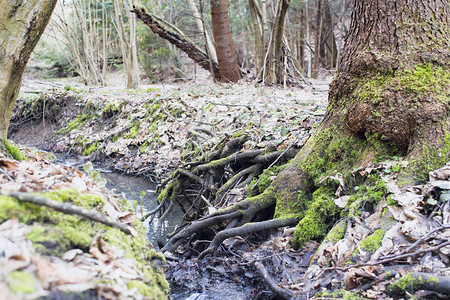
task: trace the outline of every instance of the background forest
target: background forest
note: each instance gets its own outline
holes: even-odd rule
[[[265,0],[156,1],[123,0],[0,1],[0,294],[9,299],[79,299],[328,299],[448,299],[450,291],[450,6],[449,0],[317,0],[313,1]]]
[[[168,41],[158,36],[132,13],[132,4],[130,0],[74,0],[59,2],[48,27],[36,48],[30,65],[41,74],[51,77],[79,76],[85,84],[95,84],[106,85],[109,74],[124,71],[127,75],[127,87],[136,88],[139,84],[139,74],[153,82],[164,80],[179,81],[186,81],[202,74],[199,69],[187,55]],[[332,74],[347,32],[351,8],[348,0],[293,1],[257,0],[244,1],[235,0],[229,2],[229,18],[239,68],[247,79],[263,79],[269,83],[298,84],[303,85],[305,77],[317,77],[321,71],[323,75]],[[213,42],[210,2],[190,0],[186,1],[170,0],[168,1],[141,1],[148,13],[160,21],[164,28],[175,33],[194,44],[208,55],[211,61],[217,62],[217,56]],[[285,28],[280,28],[280,18],[285,14]],[[274,61],[273,57],[278,57],[275,67],[268,62]],[[317,48],[319,55],[314,55]]]

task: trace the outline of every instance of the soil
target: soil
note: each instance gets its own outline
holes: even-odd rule
[[[192,299],[307,299],[321,290],[327,297],[350,299],[364,297],[374,299],[402,297],[409,292],[421,299],[446,299],[447,295],[436,290],[435,285],[444,287],[448,275],[450,204],[448,195],[450,164],[430,173],[430,181],[423,185],[400,189],[397,182],[399,169],[408,168],[409,162],[395,156],[379,163],[375,161],[352,172],[352,176],[362,178],[365,185],[358,186],[346,196],[334,199],[335,204],[354,198],[354,214],[337,222],[320,245],[315,241],[308,242],[300,252],[289,247],[292,237],[293,227],[228,238],[220,242],[215,254],[199,260],[201,244],[209,244],[210,238],[191,240],[179,245],[170,253],[164,253],[167,261],[166,276],[182,300],[192,293]],[[326,112],[327,86],[326,82],[314,82],[316,89],[302,90],[298,89],[260,88],[247,83],[236,85],[189,85],[165,87],[149,87],[144,90],[126,91],[115,88],[69,91],[51,98],[71,100],[57,106],[58,114],[54,114],[55,101],[49,101],[47,106],[36,106],[30,119],[25,118],[22,110],[16,110],[11,135],[12,140],[72,155],[78,155],[81,160],[107,162],[117,170],[130,174],[145,175],[160,182],[179,167],[189,165],[191,157],[188,150],[198,154],[210,151],[221,141],[246,133],[251,138],[241,152],[273,148],[280,151],[302,147]],[[436,284],[421,283],[426,291],[418,290],[413,278],[436,275]],[[66,127],[77,116],[86,116],[81,125],[63,133],[56,130]],[[230,205],[244,199],[247,191],[239,188],[226,203]],[[339,223],[343,220],[346,228],[341,236],[333,236],[332,231],[341,232]],[[120,105],[120,109],[104,112],[111,103]],[[221,173],[229,176],[238,171],[230,168]],[[213,232],[225,224],[216,224],[207,230]],[[404,286],[409,290],[394,290],[389,286]],[[400,281],[412,273],[412,282]],[[336,174],[327,178],[340,182]]]

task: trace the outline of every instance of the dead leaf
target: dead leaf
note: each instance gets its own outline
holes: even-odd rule
[[[347,204],[350,197],[350,196],[346,195],[348,196],[343,196],[335,199],[334,202],[339,208],[345,208],[345,207]]]

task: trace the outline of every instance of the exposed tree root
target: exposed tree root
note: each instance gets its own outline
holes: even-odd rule
[[[257,261],[254,264],[259,273],[264,280],[274,293],[281,299],[299,299],[297,295],[296,295],[291,291],[287,289],[281,287],[278,283],[273,280],[266,269],[262,263]]]
[[[414,292],[419,290],[423,290],[434,291],[444,295],[449,296],[450,294],[450,278],[442,276],[437,276],[433,274],[418,272],[413,272],[406,275],[395,282],[389,286],[388,290],[389,294],[394,295],[403,295],[407,292]]]
[[[226,229],[216,234],[213,240],[210,244],[208,248],[199,255],[199,260],[208,254],[208,253],[215,252],[222,242],[226,239],[230,237],[243,235],[247,235],[253,232],[278,228],[286,226],[292,226],[297,224],[300,218],[292,217],[290,218],[276,219],[265,221],[253,223],[247,223],[239,227]]]
[[[278,151],[272,143],[264,149],[243,150],[243,145],[248,139],[247,135],[223,141],[219,144],[213,147],[207,145],[202,147],[210,147],[209,151],[205,150],[196,158],[171,174],[157,189],[160,194],[159,203],[170,203],[157,224],[160,226],[175,204],[179,202],[181,209],[185,212],[184,221],[198,220],[176,233],[172,237],[164,248],[165,251],[173,252],[181,242],[193,236],[210,232],[203,239],[214,239],[212,229],[216,230],[232,222],[238,226],[254,221],[258,212],[274,205],[275,201],[270,192],[264,193],[256,197],[247,199],[227,208],[223,208],[228,203],[229,193],[232,189],[239,188],[245,194],[244,188],[255,178],[262,173],[264,169],[277,163],[282,164],[296,155],[299,149],[289,148],[283,151]],[[269,221],[269,223],[257,223],[239,228],[229,228],[215,239],[211,247],[215,248],[229,235],[237,235],[294,224],[291,219]],[[157,208],[143,217],[147,218],[165,207],[161,204]],[[199,129],[195,130],[211,136],[211,133]],[[212,210],[218,210],[208,216],[201,217]]]
[[[211,229],[214,226],[237,219],[245,217],[254,217],[257,213],[274,205],[275,200],[272,196],[270,191],[267,192],[252,198],[248,198],[229,207],[221,210],[219,210],[198,220],[193,222],[175,234],[166,244],[161,251],[166,251],[173,252],[183,241],[196,235],[200,235],[204,232]],[[243,234],[255,231],[258,231],[266,229],[284,226],[282,222],[276,221],[278,222],[263,224],[261,229],[258,229],[259,225],[256,222],[254,226],[247,227],[254,230],[246,231],[245,227],[240,233],[238,229],[236,234]],[[214,243],[219,244],[226,238],[229,233],[224,233],[226,237],[220,240],[221,237]]]

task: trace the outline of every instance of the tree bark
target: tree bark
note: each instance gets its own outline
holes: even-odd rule
[[[282,41],[284,34],[284,26],[287,12],[289,7],[290,1],[288,0],[279,0],[277,7],[276,15],[272,32],[271,42],[269,46],[270,52],[269,56],[266,62],[267,63],[268,75],[265,79],[267,81],[274,84],[280,83],[283,68],[283,64],[284,58],[282,46]]]
[[[315,30],[314,51],[314,59],[312,69],[312,77],[317,79],[318,75],[318,65],[320,54],[320,44],[321,36],[322,28],[321,30],[322,24],[321,26],[322,22],[321,6],[322,0],[316,0],[316,15]]]
[[[56,4],[56,0],[36,0],[34,1],[1,1],[0,4],[0,106],[0,147],[3,148],[4,141],[6,137],[12,111],[21,85],[22,77],[25,67],[33,50],[49,21],[52,13]]]
[[[206,29],[204,25],[202,16],[199,12],[195,3],[194,0],[187,0],[196,23],[197,29],[200,34],[204,36],[205,40],[206,48],[209,56],[211,60],[217,63],[217,56],[215,48],[210,38],[210,34],[209,33]]]
[[[232,36],[231,31],[228,14],[228,0],[211,0],[211,10],[213,33],[219,65],[219,69],[222,81],[234,82],[238,81],[241,77],[240,69],[237,63],[236,53]]]
[[[327,112],[321,124],[287,168],[282,171],[272,185],[277,198],[276,209],[281,212],[296,203],[307,200],[319,187],[318,181],[320,177],[333,174],[338,170],[341,174],[371,162],[380,155],[401,156],[410,161],[410,168],[399,175],[409,183],[420,181],[428,178],[428,171],[443,165],[450,159],[449,147],[450,131],[450,93],[450,42],[448,34],[450,10],[449,1],[437,0],[379,0],[355,1],[349,35],[343,48],[337,74],[330,88]],[[298,245],[302,229],[298,227],[292,242]],[[297,198],[299,191],[308,195],[304,200]]]
[[[322,40],[322,44],[321,48],[323,48],[325,55],[324,60],[327,64],[327,68],[332,69],[336,68],[337,49],[335,37],[334,32],[334,26],[331,13],[331,8],[328,0],[324,0],[323,5],[323,16],[322,20],[323,20]]]

